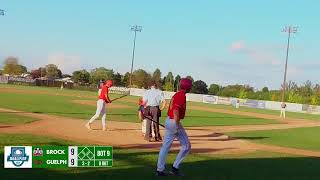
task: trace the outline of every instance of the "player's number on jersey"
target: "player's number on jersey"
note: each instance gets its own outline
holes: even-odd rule
[[[71,165],[74,165],[74,159],[71,159]]]
[[[71,155],[74,155],[74,148],[71,148]]]

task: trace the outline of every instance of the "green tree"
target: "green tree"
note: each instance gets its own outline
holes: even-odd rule
[[[168,82],[172,84],[174,83],[174,77],[172,73],[173,72],[169,72],[166,77],[166,82]]]
[[[21,71],[21,73],[27,73],[27,67],[26,67],[22,65],[18,65]]]
[[[58,74],[57,72],[57,78],[62,78],[63,76],[62,71],[59,69],[57,69]]]
[[[152,78],[152,80],[159,86],[157,87],[161,87],[161,73],[160,69],[157,68],[153,73]]]
[[[303,103],[303,99],[304,99],[302,96],[297,93],[293,92],[295,91],[290,91],[288,94],[288,102],[295,103]]]
[[[138,69],[133,72],[133,84],[135,87],[142,88],[142,87],[144,88],[148,88],[149,83],[151,79],[151,75],[144,70],[142,69]]]
[[[84,84],[89,83],[90,81],[90,73],[84,69],[85,70],[74,71],[73,74],[72,78],[75,83]]]
[[[112,69],[107,69],[103,67],[98,67],[100,68],[93,69],[90,74],[91,76],[90,82],[95,84],[99,82],[101,80],[109,80],[113,78],[113,75],[114,73]]]
[[[178,74],[175,78],[174,85],[174,91],[178,91],[179,89],[179,85],[181,78],[180,74],[179,76]]]
[[[207,84],[203,81],[199,80],[198,80],[194,82],[193,85],[193,93],[200,94],[208,94]]]
[[[40,67],[39,70],[40,73],[40,77],[46,77],[46,67]]]
[[[263,87],[262,92],[266,93],[270,92],[269,91],[268,87]]]
[[[228,86],[221,88],[219,92],[218,93],[219,96],[230,97],[238,97],[240,92],[240,90],[244,88],[242,85],[228,85]]]
[[[174,87],[173,84],[169,83],[171,82],[166,82],[164,86],[164,90],[167,91],[174,91]]]
[[[129,86],[130,73],[128,72],[126,72],[124,76],[122,78],[122,84],[127,87]]]
[[[248,93],[245,89],[241,89],[239,93],[239,98],[243,99],[247,99],[248,97]]]
[[[174,77],[172,73],[173,72],[169,72],[165,78],[164,90],[169,91],[174,91]]]
[[[19,61],[18,58],[14,57],[11,56],[11,57],[6,58],[4,62],[3,72],[4,74],[15,75],[20,75],[22,74],[24,70],[25,69],[22,69],[26,67],[19,65]]]
[[[217,95],[220,90],[220,86],[217,84],[211,84],[208,90],[208,94],[213,95]]]
[[[113,82],[114,86],[124,86],[124,84],[122,82],[122,75],[119,73],[117,73],[113,75]]]
[[[298,88],[299,94],[304,97],[309,97],[311,96],[313,92],[312,83],[309,79],[308,81],[304,82],[303,85]]]
[[[316,95],[312,95],[311,98],[311,105],[319,105],[320,101],[318,96]]]
[[[59,77],[59,73],[58,68],[56,65],[52,64],[48,64],[47,66],[46,64],[46,77],[50,79],[58,78]]]

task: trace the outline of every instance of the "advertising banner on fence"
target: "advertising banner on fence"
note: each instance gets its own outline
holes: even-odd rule
[[[310,113],[320,113],[320,106],[308,105],[303,105],[302,107],[302,111],[304,111]]]
[[[218,104],[231,105],[231,98],[227,97],[218,97]]]
[[[146,90],[146,89],[131,88],[130,89],[130,95],[135,96],[143,96]]]
[[[125,87],[111,87],[110,89],[110,93],[121,94],[129,94],[130,93],[130,89]]]
[[[218,102],[218,96],[208,95],[203,95],[203,103],[217,104]]]
[[[8,77],[6,76],[0,76],[0,83],[2,83],[7,84],[8,82]]]
[[[248,99],[246,100],[242,102],[241,101],[241,106],[244,106],[254,108],[264,109],[266,108],[266,104],[265,101],[255,100]]]
[[[9,79],[7,80],[14,82],[18,82],[31,83],[35,83],[36,80],[34,79],[22,78],[18,77],[20,78],[16,77],[9,77]]]
[[[203,95],[201,94],[196,94],[188,93],[186,96],[187,101],[196,102],[203,102]]]

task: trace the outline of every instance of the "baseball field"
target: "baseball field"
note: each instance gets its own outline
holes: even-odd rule
[[[27,86],[4,85],[0,84],[0,161],[3,168],[3,146],[10,145],[110,145],[114,147],[114,164],[112,168],[43,169],[0,169],[1,179],[34,179],[38,178],[53,179],[138,179],[153,179],[159,150],[161,142],[145,142],[141,135],[141,124],[137,117],[138,97],[129,96],[115,101],[107,107],[107,131],[101,131],[101,121],[94,122],[92,131],[88,131],[84,126],[88,119],[95,113],[97,92]],[[320,179],[320,115],[303,114],[287,112],[287,119],[280,119],[278,111],[262,110],[241,107],[237,110],[231,106],[217,105],[188,102],[187,107],[187,116],[182,122],[185,127],[190,139],[192,147],[191,153],[182,164],[181,169],[186,175],[185,179]],[[174,141],[173,150],[169,156],[167,167],[171,165],[179,148],[179,141]],[[164,111],[161,118],[162,124],[165,118],[166,111]],[[112,94],[111,99],[121,96]]]

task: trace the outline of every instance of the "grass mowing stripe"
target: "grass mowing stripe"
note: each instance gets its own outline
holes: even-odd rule
[[[308,128],[299,128],[279,130],[257,131],[242,132],[238,132],[228,133],[230,136],[241,139],[245,139],[250,140],[254,142],[266,144],[277,145],[279,146],[295,148],[311,150],[320,151],[320,127],[310,127]]]
[[[77,118],[84,119],[89,119],[95,112],[95,106],[76,104],[71,101],[77,99],[83,100],[81,98],[66,96],[58,96],[43,94],[28,94],[28,95],[16,93],[0,93],[0,98],[4,103],[1,104],[0,107],[19,110],[30,112],[36,112],[48,114],[52,114],[61,116]],[[193,110],[189,110],[187,116],[183,123],[187,126],[197,126],[220,125],[233,125],[256,124],[267,124],[276,123],[276,121],[269,120],[249,117],[245,116],[241,116],[218,113]],[[107,118],[109,120],[123,121],[134,122],[139,122],[137,115],[137,110],[138,106],[133,103],[128,103],[121,101],[115,101],[114,104],[125,105],[130,106],[130,108],[113,108],[107,109],[107,113],[109,114]],[[162,116],[162,121],[166,118],[166,114],[167,110],[164,110]],[[93,98],[92,101],[96,101]]]
[[[33,122],[39,119],[31,117],[26,116],[18,115],[14,113],[12,113],[0,112],[0,123],[7,124],[20,124]]]

